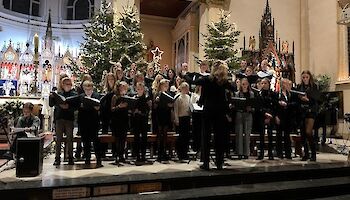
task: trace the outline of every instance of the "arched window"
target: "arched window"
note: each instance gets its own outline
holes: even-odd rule
[[[93,16],[94,6],[94,0],[68,0],[67,7],[67,19],[70,20],[82,20],[91,18]]]
[[[33,16],[39,16],[39,12],[40,0],[3,0],[3,4],[4,8],[10,10],[20,13]]]

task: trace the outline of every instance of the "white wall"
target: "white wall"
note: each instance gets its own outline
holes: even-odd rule
[[[172,58],[172,45],[173,41],[172,37],[171,32],[175,25],[176,21],[175,19],[160,17],[155,16],[141,15],[141,30],[144,34],[144,41],[147,46],[151,40],[153,40],[155,46],[159,46],[160,50],[165,51],[162,55],[162,59],[160,63],[162,67],[164,64],[168,64],[171,67],[173,67]]]

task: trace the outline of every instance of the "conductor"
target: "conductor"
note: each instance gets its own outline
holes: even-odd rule
[[[204,130],[202,134],[202,142],[201,146],[203,155],[203,164],[200,168],[205,170],[209,170],[209,165],[210,143],[211,130],[213,130],[214,136],[215,146],[214,144],[216,158],[215,163],[218,169],[222,169],[223,165],[224,158],[225,136],[225,129],[226,113],[228,113],[228,102],[226,96],[226,89],[233,89],[236,87],[228,81],[228,69],[227,65],[221,62],[218,62],[213,65],[211,75],[202,77],[193,83],[202,86],[203,91],[206,91],[201,96],[198,102],[199,105],[203,105],[203,110]]]

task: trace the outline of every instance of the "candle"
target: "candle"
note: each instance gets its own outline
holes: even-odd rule
[[[39,39],[39,37],[37,33],[34,35],[34,53],[38,53]]]

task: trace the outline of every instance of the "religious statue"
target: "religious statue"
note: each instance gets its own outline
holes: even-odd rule
[[[147,47],[147,62],[151,62],[153,59],[153,53],[151,51],[155,49],[156,47],[154,44],[153,40],[150,40],[150,42],[148,46]]]
[[[289,45],[288,41],[283,41],[282,44],[282,53],[288,53],[289,51]]]
[[[255,37],[256,36],[250,36],[249,41],[249,50],[254,51],[255,49],[256,42]]]
[[[13,83],[11,82],[13,81],[8,80],[3,84],[2,88],[5,92],[5,96],[10,96],[10,94],[11,90],[15,89],[15,87]]]

